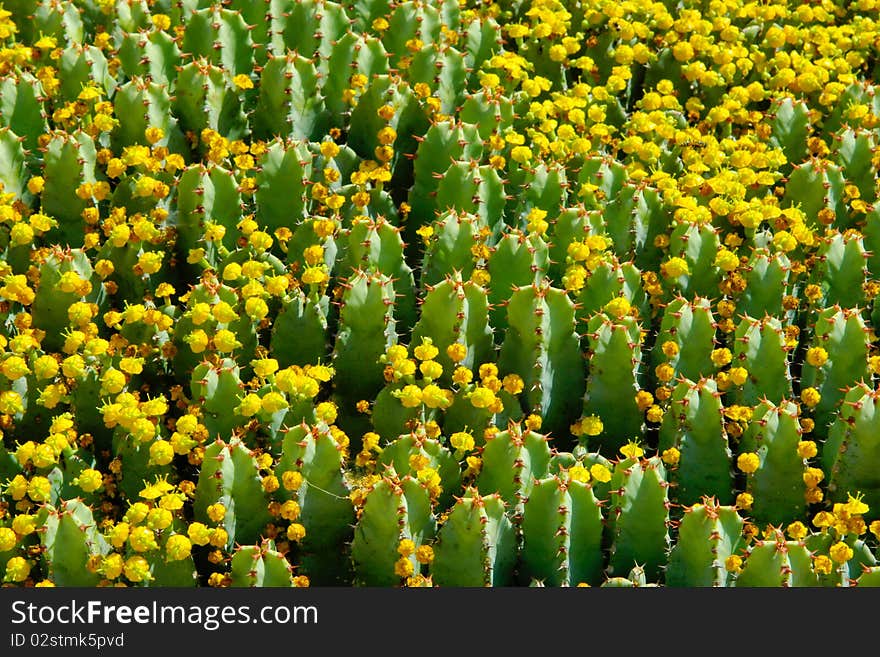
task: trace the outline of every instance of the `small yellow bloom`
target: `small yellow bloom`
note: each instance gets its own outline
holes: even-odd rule
[[[675,447],[670,447],[662,452],[661,458],[665,464],[674,466],[678,464],[680,460],[680,450]]]
[[[814,387],[808,387],[801,391],[801,400],[807,407],[812,408],[818,405],[821,400],[821,395]]]
[[[760,459],[757,453],[752,452],[748,452],[739,455],[737,461],[737,467],[743,472],[748,474],[753,473],[760,467]]]
[[[629,441],[626,445],[622,446],[619,451],[628,459],[637,459],[644,454],[644,450],[639,446],[637,442]]]
[[[725,563],[725,568],[728,572],[735,573],[739,573],[742,569],[742,565],[743,561],[741,557],[737,555],[731,555],[726,558]]]
[[[836,562],[840,564],[846,563],[848,561],[853,557],[854,553],[851,547],[844,542],[840,541],[833,545],[829,550],[829,556]]]
[[[664,275],[668,278],[675,279],[684,276],[689,275],[689,265],[685,259],[678,257],[672,257],[661,266],[661,269]]]
[[[611,472],[606,466],[600,463],[596,463],[590,467],[590,474],[592,478],[601,483],[606,483],[611,480]]]

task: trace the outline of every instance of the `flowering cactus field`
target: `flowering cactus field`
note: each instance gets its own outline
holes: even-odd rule
[[[879,94],[880,0],[224,0],[1,0],[0,19],[0,578],[6,586],[270,587],[287,586],[566,586],[880,586],[880,340]]]

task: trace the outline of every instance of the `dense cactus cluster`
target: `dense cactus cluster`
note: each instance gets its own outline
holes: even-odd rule
[[[0,579],[8,586],[870,586],[880,584],[880,392],[880,209],[878,187],[880,1],[604,0],[222,0],[1,0],[0,25]]]

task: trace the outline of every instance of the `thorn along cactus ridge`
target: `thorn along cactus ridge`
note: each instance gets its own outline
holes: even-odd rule
[[[880,2],[565,2],[560,0],[362,1],[321,0],[213,1],[0,0],[0,583],[5,586],[196,586],[200,587],[409,586],[775,587],[880,585],[880,390],[880,94],[877,87]]]

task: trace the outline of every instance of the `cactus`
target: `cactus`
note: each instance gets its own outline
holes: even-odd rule
[[[601,547],[603,528],[602,510],[590,484],[571,478],[564,480],[557,476],[541,479],[535,482],[524,504],[521,525],[523,538],[520,577],[523,581],[538,580],[552,586],[587,584],[595,585],[601,582],[604,557]]]
[[[432,580],[439,586],[503,586],[512,584],[516,559],[515,534],[513,526],[506,514],[504,504],[498,494],[481,496],[474,491],[470,491],[453,505],[445,522],[440,526],[434,546],[434,559],[431,569]]]
[[[0,114],[0,125],[10,128],[17,136],[23,138],[25,148],[30,151],[35,151],[38,146],[38,137],[48,131],[46,110],[41,100],[42,92],[38,80],[28,73],[23,72],[17,77],[6,76],[0,82],[0,103],[2,107]]]
[[[328,118],[318,86],[318,74],[313,61],[299,54],[290,53],[285,55],[271,56],[262,70],[259,88],[259,96],[250,125],[256,138],[268,140],[274,137],[317,140],[326,130]]]
[[[642,435],[643,415],[639,409],[636,396],[640,389],[639,372],[642,357],[640,346],[641,339],[639,323],[632,316],[610,317],[603,312],[597,314],[590,319],[588,327],[589,361],[583,407],[583,419],[590,420],[588,428],[582,420],[583,441],[592,446],[597,444],[610,455],[629,440],[637,439]]]
[[[850,227],[847,218],[848,214],[844,201],[844,192],[845,180],[842,170],[834,163],[813,158],[802,164],[794,164],[792,173],[788,176],[783,201],[786,206],[798,207],[808,219],[808,228],[821,230],[825,226],[830,225],[842,230]]]
[[[216,267],[225,254],[224,250],[233,247],[233,231],[240,218],[241,198],[232,173],[223,167],[211,165],[207,167],[198,163],[184,170],[177,182],[178,218],[177,223],[176,254],[179,261],[189,264],[188,271],[198,271],[202,259],[193,264],[189,261],[192,253],[200,253],[199,248],[204,250],[203,262]],[[225,227],[226,231],[223,241],[206,243],[202,239],[208,222]]]
[[[180,61],[181,53],[177,41],[165,31],[153,30],[147,33],[139,33],[125,32],[122,36],[117,52],[122,72],[129,78],[148,78],[160,85],[176,85],[176,75],[175,65]]]
[[[412,247],[418,244],[417,231],[428,222],[441,210],[445,209],[438,206],[437,193],[440,177],[447,169],[450,161],[463,160],[479,160],[482,154],[483,147],[475,126],[470,124],[453,124],[449,122],[432,124],[423,137],[419,137],[414,163],[414,183],[408,195],[408,201],[411,207],[411,219],[406,223],[405,241]]]
[[[876,148],[876,138],[871,132],[857,128],[846,127],[834,136],[833,151],[847,181],[855,186],[858,191],[858,197],[871,204],[876,198],[876,186],[871,162],[873,154]]]
[[[610,543],[606,574],[616,577],[638,565],[643,568],[646,578],[651,581],[659,580],[661,567],[666,563],[670,545],[668,484],[664,465],[658,457],[644,458],[624,458],[615,464],[611,479],[611,493],[607,517],[607,531]]]
[[[521,513],[523,501],[528,498],[535,480],[544,478],[547,474],[550,457],[550,451],[547,445],[548,437],[529,430],[523,431],[520,426],[511,423],[506,430],[497,433],[486,441],[481,453],[483,465],[475,483],[476,487],[482,495],[498,494],[510,512]]]
[[[436,203],[440,211],[452,209],[462,213],[476,214],[485,222],[494,233],[498,233],[503,217],[505,201],[505,191],[504,182],[495,169],[485,165],[480,166],[476,160],[454,162],[444,172],[437,190]]]
[[[828,306],[838,305],[845,308],[852,308],[864,306],[866,302],[864,291],[867,275],[866,261],[868,257],[861,235],[835,232],[824,238],[816,252],[817,264],[814,270],[814,284],[818,284],[823,293],[823,305]]]
[[[304,147],[304,142],[276,139],[267,145],[265,152],[257,160],[258,168],[256,178],[257,190],[254,196],[258,222],[267,227],[271,233],[283,226],[294,225],[305,218],[307,200],[306,195],[306,184],[311,175],[313,155]]]
[[[461,487],[462,472],[454,455],[438,438],[429,438],[423,426],[390,442],[384,446],[377,460],[380,467],[388,467],[401,476],[418,476],[419,471],[428,468],[436,472],[440,479],[439,485],[440,489],[436,503],[442,508],[448,508]]]
[[[444,368],[442,381],[450,382],[455,367],[460,366],[474,369],[480,364],[490,361],[493,351],[492,330],[488,321],[488,305],[485,290],[471,281],[463,281],[461,276],[457,273],[428,289],[420,308],[419,318],[413,329],[412,344],[419,344],[428,337],[439,350],[435,360]],[[464,356],[453,361],[448,352],[452,344],[460,344],[465,348]]]
[[[733,479],[731,469],[731,453],[725,429],[721,397],[714,380],[703,378],[696,382],[686,379],[681,380],[673,391],[668,410],[664,414],[659,434],[659,451],[665,454],[669,450],[675,450],[677,464],[670,468],[669,480],[675,484],[673,497],[681,505],[692,505],[698,503],[702,497],[710,496],[723,506],[733,503]]]
[[[45,331],[44,345],[46,349],[60,351],[64,341],[64,333],[69,324],[68,310],[72,304],[85,298],[89,298],[95,290],[92,283],[93,275],[91,263],[87,255],[80,249],[55,249],[40,266],[40,282],[33,300],[32,311],[34,326]]]
[[[100,580],[100,576],[87,568],[87,564],[93,555],[106,555],[110,550],[110,546],[99,532],[91,509],[80,500],[72,499],[64,502],[56,508],[46,508],[45,524],[46,530],[41,537],[43,553],[49,575],[58,586],[95,587]]]
[[[781,98],[771,102],[771,109],[768,113],[770,132],[769,144],[781,150],[789,163],[800,164],[806,158],[808,149],[807,140],[811,130],[809,115],[809,106],[805,101],[792,98]]]
[[[433,538],[436,522],[432,513],[430,494],[426,485],[409,476],[398,479],[392,472],[374,486],[367,496],[362,513],[356,525],[351,550],[355,573],[355,582],[368,586],[389,586],[401,581],[400,573],[408,570],[405,566],[401,567],[397,562],[405,558],[411,565],[411,572],[417,572],[420,567],[416,557],[420,545],[428,545]],[[399,543],[406,540],[412,541],[412,553],[408,555],[398,552]]]
[[[818,393],[818,399],[813,396],[808,401],[813,405],[812,416],[815,421],[816,436],[821,439],[826,438],[839,404],[843,399],[847,388],[869,378],[867,362],[869,343],[866,326],[860,314],[854,310],[844,309],[838,306],[830,306],[818,312],[813,328],[809,349],[815,349],[813,363],[806,359],[802,366],[801,379],[801,391],[811,388]]]
[[[358,401],[375,397],[384,384],[383,367],[379,360],[389,346],[397,342],[395,329],[394,304],[395,293],[391,279],[383,274],[356,270],[344,285],[339,314],[339,326],[332,354],[332,363],[337,370],[349,372],[349,376],[335,380],[334,394],[343,410],[350,417]]]
[[[740,322],[735,332],[732,368],[743,368],[746,373],[745,380],[738,384],[734,377],[731,382],[735,387],[729,392],[736,403],[752,407],[764,399],[778,403],[792,395],[792,385],[788,362],[788,347],[780,321],[767,315],[762,321],[746,316]]]
[[[205,448],[205,454],[196,489],[193,510],[196,520],[207,524],[211,521],[208,512],[209,506],[219,503],[226,507],[223,525],[229,537],[228,549],[234,544],[257,543],[271,517],[267,511],[268,500],[254,456],[242,442],[233,438],[228,442],[218,439]]]
[[[777,532],[777,538],[768,540],[757,540],[747,549],[741,572],[736,575],[735,586],[740,587],[791,587],[818,586],[818,579],[813,569],[810,552],[802,541],[787,541]]]
[[[300,424],[290,429],[283,438],[282,455],[275,469],[275,476],[283,483],[279,491],[281,499],[296,501],[301,509],[299,520],[306,532],[298,556],[298,568],[317,585],[337,585],[350,580],[350,566],[347,555],[340,547],[350,540],[355,519],[355,511],[349,498],[349,486],[343,477],[344,447],[338,443],[329,427],[319,425],[311,426]],[[291,490],[284,485],[285,473],[296,473],[292,481],[300,481],[300,485],[291,484]]]
[[[508,329],[501,347],[498,367],[502,375],[515,374],[522,379],[524,386],[524,412],[539,414],[543,420],[542,428],[556,436],[568,435],[568,426],[578,417],[580,409],[575,394],[584,390],[584,373],[574,321],[574,307],[564,292],[546,285],[518,287],[512,294],[507,305]],[[569,392],[565,397],[556,394],[561,389]]]
[[[753,502],[749,512],[754,521],[762,526],[767,523],[777,525],[791,522],[803,516],[805,510],[804,485],[804,457],[800,452],[801,431],[797,406],[788,400],[776,405],[762,401],[751,413],[751,422],[739,442],[740,454],[753,453],[758,455],[759,465],[754,472],[747,474],[746,492],[752,496]]]
[[[486,224],[479,216],[453,211],[443,213],[434,223],[432,230],[433,236],[429,238],[419,275],[420,288],[425,289],[429,286],[437,285],[447,277],[459,274],[462,279],[470,278],[475,266],[474,257],[471,249]]]
[[[57,232],[49,233],[65,244],[74,248],[83,246],[83,228],[82,212],[89,206],[89,202],[80,198],[75,191],[83,184],[95,183],[96,150],[93,140],[83,132],[73,133],[54,133],[47,144],[43,158],[44,162],[43,173],[45,184],[41,197],[42,212],[56,219],[58,223]]]
[[[310,364],[329,358],[329,335],[328,326],[329,298],[325,296],[317,299],[305,294],[301,288],[297,288],[284,298],[281,308],[273,325],[269,350],[273,357],[277,359],[281,367]]]
[[[334,41],[328,55],[323,53],[317,68],[322,77],[322,84],[325,106],[329,115],[330,125],[340,127],[348,125],[350,106],[346,100],[346,91],[350,86],[352,75],[363,75],[369,79],[375,76],[388,74],[388,54],[379,39],[362,34],[349,31]]]
[[[779,8],[532,0],[221,0],[2,0],[0,29],[0,573],[4,586],[456,586],[868,586],[876,583],[879,502],[873,412],[880,366],[880,218],[875,0]]]
[[[344,254],[338,258],[339,268],[342,273],[358,270],[375,272],[391,278],[395,296],[394,318],[401,328],[401,337],[404,341],[407,337],[407,329],[415,323],[417,314],[416,305],[415,285],[412,270],[404,258],[404,244],[400,235],[400,230],[382,218],[355,221],[348,232],[347,242],[343,248]]]
[[[875,512],[880,506],[880,488],[870,465],[875,457],[878,447],[877,434],[874,430],[876,391],[863,382],[849,389],[844,397],[839,415],[830,428],[828,439],[822,449],[822,468],[828,477],[828,491],[831,499],[840,502],[845,501],[847,494],[857,492],[864,495],[865,503]]]
[[[592,270],[588,270],[583,287],[577,292],[576,303],[576,314],[579,325],[586,325],[596,313],[601,312],[608,303],[617,298],[624,298],[634,310],[638,317],[647,318],[651,316],[648,297],[643,289],[641,272],[630,262],[620,262],[614,255],[600,256],[599,261]],[[575,271],[574,278],[578,277]]]
[[[284,556],[276,550],[273,542],[264,540],[261,544],[241,547],[236,550],[231,559],[231,587],[293,587],[292,574],[293,570],[291,565]]]
[[[742,547],[742,535],[743,521],[736,508],[718,504],[717,500],[705,497],[701,503],[685,507],[684,515],[678,528],[678,538],[670,553],[665,575],[665,584],[670,587],[725,587],[730,585],[730,577],[725,563],[730,555],[736,555]]]
[[[194,59],[205,58],[213,65],[221,67],[232,75],[245,74],[249,73],[253,67],[253,49],[248,27],[240,13],[214,6],[194,11],[186,21],[181,47],[182,54],[188,55]]]
[[[771,253],[767,248],[753,250],[743,273],[746,288],[737,295],[735,316],[747,315],[758,319],[766,315],[779,318],[784,314],[783,303],[784,295],[778,292],[789,289],[791,263],[788,257],[782,252]]]
[[[247,120],[242,110],[240,98],[229,81],[229,71],[200,57],[181,67],[176,76],[175,96],[173,103],[174,113],[179,119],[180,128],[195,135],[201,135],[204,130],[211,130],[228,139],[238,139],[247,133]]]
[[[695,381],[711,375],[715,368],[712,362],[715,333],[715,323],[709,299],[697,297],[690,301],[682,297],[676,297],[664,307],[660,327],[660,331],[655,342],[655,347],[650,351],[653,371],[665,363],[672,367],[672,379],[677,380],[680,376]]]
[[[539,234],[527,235],[517,230],[505,233],[491,250],[488,260],[488,270],[491,283],[488,289],[488,297],[490,305],[490,322],[498,339],[505,335],[508,325],[506,321],[507,306],[512,298],[512,292],[520,287],[540,284],[547,272],[548,260],[548,247]]]

